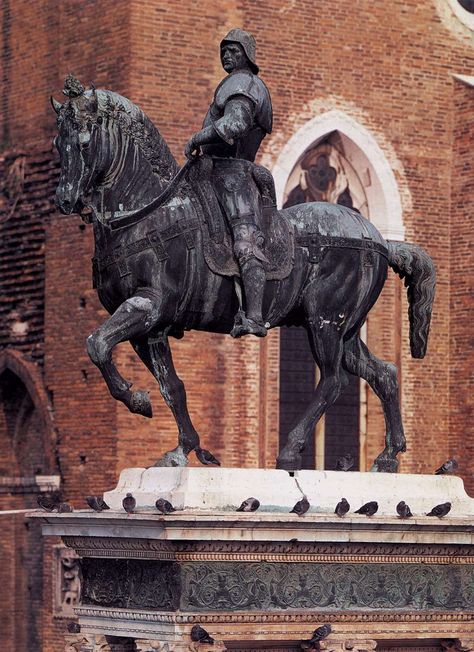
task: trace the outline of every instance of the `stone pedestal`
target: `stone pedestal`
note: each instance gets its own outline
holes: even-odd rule
[[[393,643],[435,641],[441,651],[441,640],[456,650],[471,649],[474,638],[474,502],[464,492],[461,479],[418,476],[300,471],[293,477],[282,471],[252,471],[221,469],[144,469],[123,472],[118,488],[104,497],[113,509],[99,514],[87,510],[64,514],[31,513],[31,517],[42,518],[44,534],[58,535],[81,557],[82,587],[80,604],[75,609],[82,631],[68,638],[68,652],[135,650],[142,652],[246,650],[298,650],[302,640],[309,639],[316,626],[331,622],[333,632],[320,646],[327,651],[388,649]],[[435,503],[452,501],[452,511],[444,520],[424,516]],[[192,642],[190,634],[194,624],[201,624],[215,640],[213,645]],[[302,518],[288,512],[304,491],[313,507]],[[182,509],[168,516],[159,515],[152,505],[161,496]],[[263,503],[256,513],[235,512],[235,507],[252,494]],[[379,500],[379,512],[370,518],[352,513],[366,500]],[[409,503],[415,516],[407,521],[396,518],[394,505],[403,498]],[[351,514],[341,519],[334,514],[334,505],[343,495],[351,502]],[[127,516],[120,503],[128,491],[137,498],[137,512]]]

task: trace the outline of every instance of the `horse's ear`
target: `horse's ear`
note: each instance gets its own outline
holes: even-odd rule
[[[56,100],[52,95],[50,98],[51,104],[56,113],[59,114],[60,111],[62,107],[62,104]]]

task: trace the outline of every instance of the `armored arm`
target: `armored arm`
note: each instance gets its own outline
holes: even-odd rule
[[[242,137],[253,127],[255,106],[251,99],[242,95],[237,95],[230,98],[226,103],[223,116],[215,121],[212,125],[207,126],[192,136],[185,149],[185,154],[187,158],[192,158],[192,153],[200,147],[208,144],[217,143],[223,140],[230,145],[234,144],[235,139]]]

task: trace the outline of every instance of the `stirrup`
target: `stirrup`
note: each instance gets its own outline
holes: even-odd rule
[[[263,322],[258,322],[246,316],[242,311],[238,311],[234,322],[234,326],[230,334],[234,338],[238,338],[248,334],[252,334],[258,337],[265,337],[267,334],[267,329]]]

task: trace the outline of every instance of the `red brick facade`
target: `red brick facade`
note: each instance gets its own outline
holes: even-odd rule
[[[59,99],[64,77],[70,70],[84,81],[125,94],[142,107],[161,131],[180,163],[186,138],[199,128],[213,91],[223,74],[218,57],[218,41],[231,26],[244,26],[257,35],[259,66],[272,94],[275,116],[274,133],[262,145],[264,163],[274,165],[284,145],[311,117],[338,108],[373,135],[393,169],[401,197],[406,239],[424,246],[436,262],[439,281],[428,354],[423,361],[410,359],[406,302],[402,285],[393,273],[368,321],[368,344],[376,355],[399,364],[404,421],[409,447],[401,463],[402,472],[430,472],[449,455],[459,455],[461,473],[470,492],[474,491],[474,464],[472,436],[472,282],[474,89],[453,74],[470,75],[474,61],[472,35],[450,11],[447,0],[399,0],[389,3],[361,0],[277,2],[197,3],[172,0],[64,0],[60,3],[49,1],[3,0],[0,7],[2,81],[0,123],[3,190],[0,219],[7,217],[17,195],[5,184],[13,162],[24,154],[24,178],[14,177],[22,187],[12,217],[0,224],[0,346],[21,355],[23,374],[17,375],[11,356],[0,370],[3,408],[0,412],[1,475],[5,477],[60,473],[65,497],[79,508],[85,495],[112,488],[122,467],[148,465],[176,443],[176,427],[152,377],[146,372],[128,345],[118,346],[116,360],[137,388],[150,389],[155,415],[152,421],[133,415],[109,396],[101,377],[86,355],[85,338],[106,317],[91,286],[92,233],[77,217],[58,216],[50,202],[57,173],[57,161],[50,144],[56,128],[48,97],[53,91]],[[264,340],[235,341],[220,335],[193,333],[172,344],[177,370],[186,384],[191,415],[203,441],[228,466],[273,466],[278,447],[279,333],[274,331]],[[3,558],[16,561],[0,570],[0,646],[3,651],[62,650],[65,620],[52,617],[51,543],[42,549],[37,531],[28,533],[21,517],[3,517],[0,544]],[[367,429],[361,464],[366,469],[383,446],[384,423],[379,400],[369,391]],[[34,495],[7,488],[0,496],[0,510],[34,505]],[[6,388],[16,374],[30,420],[14,422],[18,411]],[[15,427],[26,441],[46,429],[47,450],[12,444]]]

